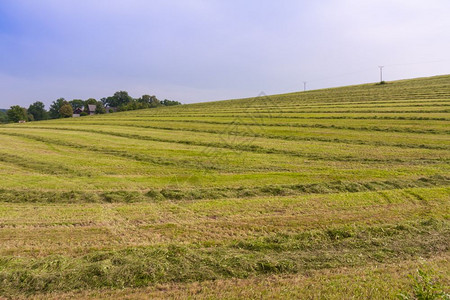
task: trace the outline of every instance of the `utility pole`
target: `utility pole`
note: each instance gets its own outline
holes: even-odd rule
[[[304,81],[303,80],[304,90],[305,92],[306,90],[306,83],[308,82]]]
[[[378,66],[380,70],[380,83],[383,82],[383,70],[384,66]]]

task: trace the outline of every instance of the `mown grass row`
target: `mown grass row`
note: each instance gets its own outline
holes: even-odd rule
[[[230,135],[242,137],[249,137],[262,138],[274,140],[295,141],[311,141],[333,143],[338,143],[356,145],[366,145],[405,148],[427,149],[444,150],[450,150],[450,145],[442,144],[425,144],[397,143],[377,141],[367,141],[354,139],[332,138],[326,138],[314,136],[302,137],[298,136],[278,135],[264,133],[264,131],[257,132],[252,130],[248,131],[243,130],[239,131],[229,130],[231,131],[201,129],[193,128],[177,128],[160,126],[124,124],[118,127],[108,126],[108,130],[103,129],[101,125],[96,123],[95,126],[104,130],[88,129],[77,127],[59,127],[53,126],[49,127],[35,126],[28,129],[41,129],[80,132],[86,132],[130,138],[140,140],[146,140],[162,142],[172,142],[191,145],[220,148],[231,148],[234,146],[229,143],[225,144],[187,140],[177,140],[164,138],[160,138],[153,136],[126,133],[117,131],[117,129],[124,129],[122,127],[154,129],[172,131],[184,131],[202,133],[206,133],[222,135]],[[256,151],[264,148],[266,153],[277,153],[277,149],[268,149],[264,147],[259,147],[253,144],[252,148]],[[299,154],[295,152],[283,151],[279,154]]]
[[[332,125],[339,126],[345,126],[354,128],[367,127],[378,127],[395,130],[400,129],[407,129],[415,126],[423,127],[428,129],[441,130],[446,129],[446,124],[443,120],[424,122],[421,120],[405,120],[389,118],[375,118],[371,119],[365,118],[349,118],[353,115],[340,115],[336,118],[333,116],[327,117],[320,114],[314,116],[310,115],[307,117],[300,117],[296,115],[281,115],[247,114],[240,116],[214,116],[196,117],[152,116],[141,118],[122,118],[115,120],[117,123],[113,123],[114,120],[103,118],[96,119],[90,118],[83,122],[90,123],[117,125],[126,124],[132,124],[145,125],[147,122],[155,124],[160,123],[186,123],[187,126],[191,123],[203,123],[212,122],[232,124],[239,123],[252,123],[261,126],[276,126],[281,123],[285,126],[291,125],[296,126],[314,126],[319,125],[328,126]],[[64,123],[67,124],[80,125],[80,123],[73,120]],[[388,123],[379,120],[392,120]],[[445,116],[444,113],[438,116]],[[371,117],[374,115],[367,115]]]
[[[247,122],[243,120],[238,119],[230,122],[210,121],[202,120],[194,120],[190,121],[186,120],[171,120],[170,122],[190,123],[199,124],[220,124],[218,125],[231,124],[235,123],[243,126],[247,126],[270,127],[272,126],[277,127],[286,127],[309,128],[339,129],[344,130],[367,131],[396,132],[407,133],[432,134],[450,134],[450,130],[426,129],[409,128],[391,127],[367,126],[359,126],[361,127],[350,126],[317,124],[310,124],[288,123],[271,123],[265,122],[263,117],[261,117],[260,122]],[[258,120],[258,117],[253,118],[257,120]]]
[[[398,179],[379,181],[351,182],[339,181],[308,184],[284,185],[273,185],[249,187],[197,188],[194,189],[190,187],[184,188],[177,187],[173,188],[151,189],[143,192],[137,191],[101,191],[97,192],[75,191],[58,191],[24,190],[0,189],[0,202],[19,203],[35,202],[48,203],[77,203],[88,202],[127,203],[151,201],[176,200],[224,199],[229,198],[246,198],[272,196],[289,196],[311,194],[348,193],[353,193],[369,191],[376,191],[422,187],[431,187],[446,186],[450,184],[450,178],[442,175],[436,175],[429,177],[421,177],[415,180],[402,180]]]
[[[389,114],[393,114],[416,113],[449,113],[450,111],[448,108],[444,109],[438,107],[434,109],[428,109],[418,108],[414,110],[398,110],[368,109],[364,109],[356,110],[358,109],[350,110],[349,109],[343,110],[336,109],[334,110],[284,110],[276,109],[272,110],[268,109],[263,110],[263,109],[253,111],[245,109],[243,110],[234,110],[230,111],[233,115],[226,114],[222,115],[219,114],[218,117],[224,116],[228,117],[233,116],[241,116],[246,114],[255,113],[259,114],[263,113],[270,114],[274,112],[285,114],[291,113],[292,114],[314,114],[318,113],[322,114],[349,113],[366,113]],[[204,113],[200,116],[213,116],[213,114],[204,114]],[[448,107],[448,105],[444,105],[443,107]],[[183,114],[178,116],[184,116]]]
[[[232,299],[314,299],[319,298],[333,300],[340,300],[351,295],[356,299],[397,299],[401,294],[412,298],[415,292],[421,288],[433,288],[436,294],[443,291],[448,290],[450,265],[448,257],[443,257],[433,257],[425,261],[413,259],[401,262],[401,264],[381,264],[377,263],[359,267],[311,271],[306,274],[278,275],[257,276],[244,279],[226,279],[187,283],[160,284],[139,288],[113,289],[97,289],[84,291],[47,293],[35,295],[30,299],[37,300],[49,300],[82,299],[93,298],[98,300],[103,299]],[[29,299],[25,296],[19,296],[17,300]],[[423,271],[427,278],[420,275]]]
[[[183,131],[201,133],[209,133],[223,135],[252,136],[257,137],[290,140],[301,139],[305,137],[310,138],[326,138],[336,140],[363,140],[367,142],[393,141],[393,143],[415,145],[439,145],[445,146],[449,144],[447,140],[447,135],[427,135],[411,133],[371,132],[361,132],[351,130],[315,128],[311,129],[291,128],[287,126],[281,127],[266,127],[261,124],[256,126],[242,125],[237,119],[233,122],[221,124],[199,124],[191,122],[186,124],[182,122],[158,122],[154,121],[140,122],[126,122],[116,121],[115,123],[109,122],[88,122],[84,124],[79,124],[68,122],[63,124],[53,125],[48,124],[45,126],[41,125],[35,127],[51,129],[52,127],[59,128],[71,128],[75,130],[78,128],[86,129],[86,127],[108,130],[116,132],[120,129],[140,129],[141,131],[145,129],[153,129],[176,132],[180,130],[180,135]]]
[[[137,161],[160,165],[176,165],[191,164],[192,167],[194,164],[187,161],[175,160],[165,157],[158,157],[139,154],[126,151],[103,147],[90,146],[76,143],[72,143],[67,141],[62,140],[53,138],[42,137],[34,135],[18,133],[6,132],[0,132],[0,135],[5,135],[9,136],[26,138],[27,139],[45,143],[50,143],[55,145],[66,146],[72,148],[78,149],[82,149],[98,153],[125,158]],[[210,168],[214,168],[214,166],[210,166]]]
[[[256,112],[261,109],[277,109],[283,112],[283,109],[302,108],[324,108],[328,109],[333,108],[378,108],[385,108],[412,107],[410,108],[418,107],[425,108],[442,106],[446,108],[449,104],[449,100],[432,101],[434,100],[426,101],[414,100],[416,101],[399,102],[391,101],[393,102],[385,101],[370,102],[350,103],[333,103],[332,105],[328,104],[315,103],[313,104],[295,103],[285,104],[287,103],[279,104],[276,103],[272,105],[251,105],[252,112]],[[220,113],[225,112],[237,112],[235,110],[223,108],[216,111]]]
[[[87,132],[97,134],[119,137],[141,141],[141,140],[168,143],[188,145],[219,149],[228,149],[238,151],[243,151],[256,153],[277,154],[301,157],[306,157],[309,159],[326,159],[318,153],[316,154],[306,152],[306,147],[301,148],[298,150],[292,150],[286,147],[287,148],[278,148],[263,146],[261,146],[259,141],[242,139],[242,140],[235,139],[233,142],[228,142],[220,138],[218,139],[222,141],[209,142],[198,140],[185,140],[162,138],[157,136],[141,135],[126,133],[122,132],[106,131],[87,129],[69,129],[53,128],[57,130],[63,130],[77,132]],[[337,161],[351,161],[360,160],[359,157],[344,156],[346,157],[337,156],[327,156],[327,159]],[[445,157],[436,152],[435,155],[441,157],[431,159],[427,157],[421,157],[419,162],[423,163],[427,162],[430,163],[440,161],[445,161]],[[402,159],[398,158],[389,158],[387,157],[383,159],[374,158],[370,159],[365,158],[364,161],[373,161],[380,162],[391,161],[402,162]],[[419,145],[415,147],[399,147],[402,148],[417,148],[424,149],[445,150],[450,148],[446,147],[432,146],[423,146]],[[407,162],[412,163],[414,159],[408,158]],[[254,135],[249,135],[250,137],[254,137]],[[358,145],[363,145],[362,143],[358,143]],[[213,140],[212,136],[209,140]]]
[[[35,203],[1,204],[0,209],[1,228],[0,233],[0,256],[19,256],[30,259],[41,258],[51,255],[62,255],[76,258],[87,255],[93,251],[117,251],[122,249],[161,246],[169,244],[181,244],[191,247],[217,247],[240,241],[263,239],[277,235],[294,235],[311,230],[335,228],[341,226],[375,226],[381,224],[394,224],[432,218],[443,220],[448,216],[448,188],[434,187],[359,193],[317,194],[298,196],[243,198],[194,201],[183,200],[136,203],[80,203],[76,204],[58,203]]]
[[[10,154],[0,151],[0,161],[16,165],[22,168],[28,169],[34,172],[46,174],[61,175],[68,176],[90,176],[90,172],[82,172],[78,170],[72,169],[60,164],[56,164],[51,162],[45,162],[34,160],[30,158]]]
[[[396,100],[380,99],[376,101],[348,101],[344,98],[341,99],[342,101],[330,103],[317,101],[296,101],[297,99],[291,97],[291,101],[283,100],[289,96],[285,95],[266,96],[266,98],[255,98],[259,101],[253,101],[252,106],[256,108],[263,107],[281,108],[288,107],[328,107],[332,108],[361,106],[368,107],[374,106],[375,107],[382,106],[388,104],[392,104],[394,107],[399,105],[407,107],[410,106],[424,105],[438,103],[436,104],[448,103],[450,98],[450,97],[446,97],[431,99],[407,98],[400,100]],[[224,103],[218,102],[213,102],[213,105],[219,107],[218,111],[229,110],[229,107],[236,107],[235,102],[224,101]],[[198,107],[205,104],[194,104],[183,110],[184,111],[201,111]],[[296,98],[307,97],[308,93],[298,93]],[[275,102],[269,101],[272,97],[276,98]],[[180,111],[178,108],[176,111]]]
[[[438,117],[412,116],[385,116],[371,115],[365,116],[347,115],[325,116],[321,116],[317,114],[308,116],[298,116],[275,114],[266,115],[262,114],[256,114],[254,117],[262,118],[260,117],[270,116],[271,119],[294,119],[309,120],[309,119],[326,120],[380,120],[423,121],[450,121],[450,118]],[[149,120],[166,121],[179,120],[183,121],[185,117],[186,118],[205,118],[210,117],[219,118],[223,118],[238,117],[231,115],[207,115],[203,116],[193,115],[186,115],[174,117],[175,116],[142,115],[144,116],[136,116],[133,118],[120,118],[120,121],[130,121]],[[105,121],[105,119],[99,119],[99,121]]]
[[[189,140],[174,140],[149,136],[141,136],[125,133],[115,133],[102,131],[101,134],[123,138],[131,138],[141,142],[146,140],[156,142],[174,144],[178,144],[198,147],[199,152],[205,154],[209,152],[216,153],[211,149],[220,149],[247,152],[261,154],[272,154],[283,155],[302,158],[307,158],[311,160],[323,160],[353,162],[368,162],[405,164],[441,164],[449,159],[445,157],[445,153],[434,153],[426,156],[412,157],[415,155],[405,153],[403,158],[394,154],[388,156],[386,152],[384,157],[371,157],[358,155],[359,153],[355,151],[354,155],[341,154],[337,151],[335,155],[330,155],[324,151],[314,151],[314,149],[305,145],[297,151],[288,149],[259,146],[256,140],[246,140],[229,142],[225,141],[221,142],[208,142]],[[211,170],[226,170],[218,162],[213,159],[204,159],[201,161],[195,159],[181,158],[173,158],[147,154],[119,150],[116,148],[83,144],[81,141],[77,143],[70,142],[66,139],[58,138],[53,138],[36,134],[24,134],[20,132],[10,132],[0,132],[0,134],[16,137],[20,137],[40,142],[88,150],[114,156],[122,157],[153,164],[186,166],[198,169]],[[91,132],[95,131],[82,129],[79,131]],[[235,166],[235,170],[238,171],[238,166]],[[94,132],[98,134],[101,132]]]
[[[229,126],[235,124],[243,127],[248,126],[254,126],[259,128],[270,127],[274,127],[303,128],[311,128],[349,130],[357,131],[390,132],[406,133],[429,134],[450,134],[449,130],[433,128],[426,128],[420,129],[412,127],[396,127],[388,126],[384,127],[378,126],[352,126],[329,124],[308,124],[288,122],[278,123],[269,122],[263,117],[253,117],[249,122],[244,119],[235,119],[228,121],[222,121],[202,120],[198,119],[194,120],[164,120],[164,124],[171,123],[185,123],[185,126],[190,126],[190,124],[202,124],[225,125]],[[155,120],[147,120],[144,122],[133,122],[125,123],[117,119],[113,124],[103,123],[110,125],[116,124],[120,126],[150,126],[146,123],[155,123],[159,121]],[[103,124],[96,122],[87,122],[83,125],[98,125]],[[72,123],[68,122],[64,125],[81,125],[78,123]]]
[[[222,246],[198,247],[170,244],[166,246],[133,248],[116,251],[95,251],[83,257],[73,258],[62,256],[51,256],[39,259],[23,259],[16,257],[0,257],[0,293],[4,294],[45,292],[108,287],[112,288],[137,287],[158,283],[202,281],[224,278],[246,278],[253,275],[299,273],[311,270],[358,266],[373,262],[385,263],[402,261],[418,255],[425,257],[447,252],[450,244],[448,223],[435,219],[429,219],[420,221],[372,226],[340,226],[323,230],[307,231],[292,235],[275,235],[261,239],[238,241]]]
[[[282,143],[287,147],[277,149],[289,151],[295,144],[297,149],[304,150],[315,144],[311,143],[304,144],[294,143],[297,141],[313,141],[331,143],[337,143],[359,145],[371,145],[404,148],[419,148],[424,149],[447,150],[450,146],[446,140],[444,135],[424,137],[416,143],[412,143],[421,135],[414,134],[406,135],[384,136],[362,135],[355,135],[350,131],[339,134],[336,130],[336,138],[334,132],[327,132],[316,131],[312,132],[286,131],[275,131],[264,130],[259,127],[254,128],[237,125],[233,126],[227,125],[212,128],[207,126],[197,127],[171,127],[147,125],[124,124],[120,126],[115,126],[96,124],[88,129],[78,126],[42,126],[30,128],[32,131],[45,130],[52,131],[59,134],[58,131],[71,131],[77,136],[77,131],[120,136],[134,139],[151,140],[165,142],[175,142],[191,144],[197,144],[200,146],[214,146],[212,141],[219,141],[227,147],[232,147],[241,144],[242,140],[248,141],[251,137],[251,142],[256,148],[260,147],[270,150],[272,149],[261,145],[273,145],[277,147],[282,144],[277,144],[272,141],[266,141],[261,144],[264,139],[286,141],[291,141],[292,143]],[[198,135],[186,135],[184,131],[199,133]],[[226,141],[233,136],[233,143]],[[152,131],[147,131],[144,129],[152,129]],[[19,133],[21,131],[10,131]],[[387,142],[387,140],[392,140],[392,142]],[[220,148],[220,142],[217,147]]]
[[[422,107],[408,110],[402,109],[379,109],[375,108],[369,109],[346,109],[348,108],[324,109],[309,110],[291,109],[287,108],[283,109],[276,107],[266,107],[258,109],[254,108],[236,109],[217,111],[217,117],[235,117],[250,114],[264,114],[269,115],[275,112],[282,115],[295,114],[302,116],[309,114],[337,114],[335,113],[352,114],[358,113],[366,114],[370,113],[385,114],[396,114],[419,113],[449,113],[448,105],[436,106],[438,107],[433,106],[428,108]],[[195,117],[212,116],[216,114],[202,112],[199,114],[190,115]],[[174,115],[181,117],[186,117],[187,115],[179,113]],[[193,113],[188,111],[189,115]],[[445,106],[445,110],[441,108]]]

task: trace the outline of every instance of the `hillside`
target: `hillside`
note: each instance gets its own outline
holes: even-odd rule
[[[392,82],[382,85],[370,84],[279,95],[195,104],[68,119],[0,125],[0,283],[0,296],[53,293],[42,298],[85,297],[121,297],[122,289],[138,297],[244,297],[290,297],[307,296],[339,299],[351,292],[361,298],[392,298],[402,289],[410,289],[409,275],[419,268],[428,270],[445,285],[449,283],[450,133],[450,75]]]

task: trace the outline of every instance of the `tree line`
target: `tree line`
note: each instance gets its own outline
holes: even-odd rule
[[[118,91],[112,96],[103,98],[98,101],[94,98],[90,98],[86,100],[74,99],[70,101],[60,98],[52,102],[47,112],[44,103],[37,101],[32,104],[27,108],[22,107],[18,105],[12,106],[7,110],[0,110],[0,123],[16,122],[23,121],[34,121],[72,117],[75,111],[82,116],[89,115],[89,105],[95,105],[95,114],[111,113],[117,111],[124,111],[150,108],[154,108],[162,106],[169,106],[180,105],[181,103],[177,101],[169,100],[165,99],[161,101],[154,96],[148,95],[143,95],[139,98],[133,98],[125,91]]]

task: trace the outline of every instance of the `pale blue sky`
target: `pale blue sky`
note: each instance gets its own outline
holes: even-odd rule
[[[125,90],[135,97],[148,93],[162,99],[166,98],[188,103],[242,97],[257,96],[261,91],[270,94],[302,90],[305,80],[309,89],[378,81],[378,65],[385,65],[385,80],[392,80],[450,73],[450,0],[394,0],[290,1],[184,0],[180,1],[160,0],[0,0],[0,107],[6,108],[15,104],[26,106],[38,100],[47,104],[60,97],[70,99],[108,96],[119,90]]]

